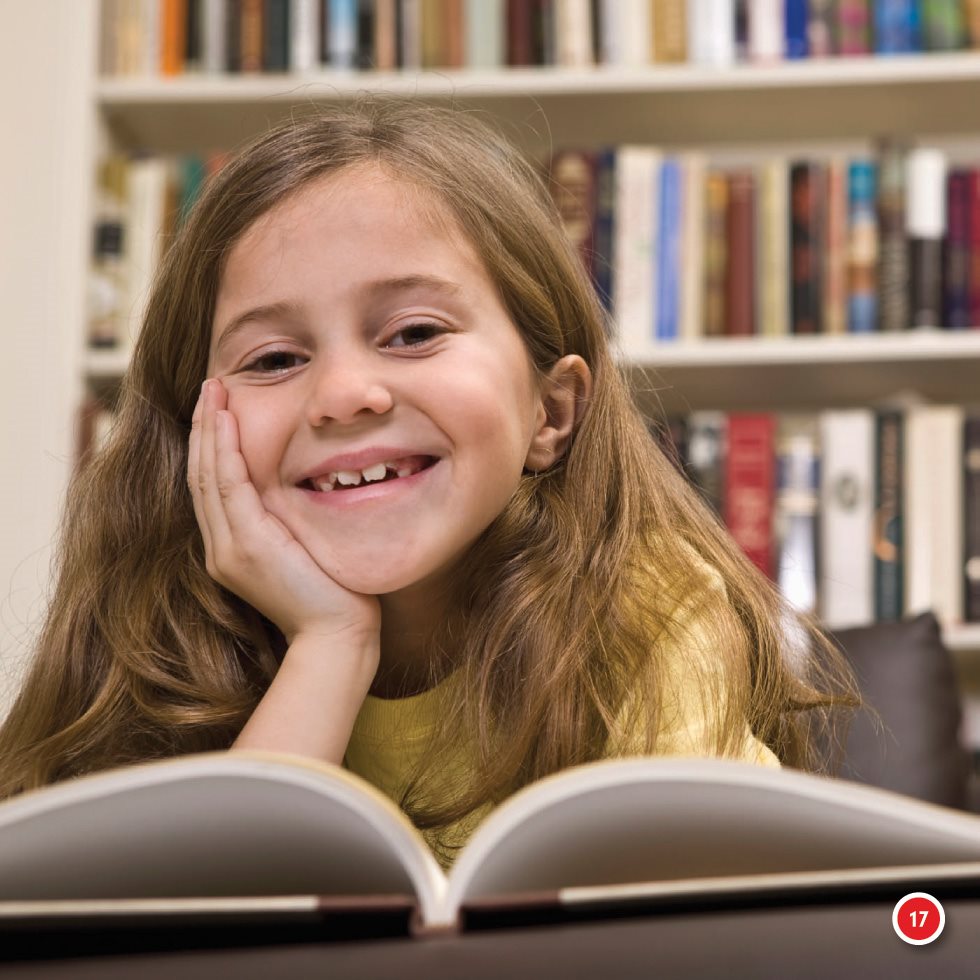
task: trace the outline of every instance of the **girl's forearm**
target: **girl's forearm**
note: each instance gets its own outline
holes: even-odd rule
[[[232,749],[253,749],[302,755],[341,765],[355,721],[377,670],[381,645],[377,638],[341,639],[299,635],[290,644],[275,678],[233,745]]]

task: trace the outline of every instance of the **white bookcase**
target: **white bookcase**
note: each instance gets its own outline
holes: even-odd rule
[[[781,150],[797,152],[870,149],[877,136],[901,136],[946,148],[953,159],[980,160],[980,134],[975,135],[980,92],[980,52],[902,57],[833,59],[716,70],[679,66],[628,69],[517,69],[489,72],[355,73],[159,78],[98,78],[95,71],[98,0],[74,0],[71,16],[74,20],[72,97],[80,115],[63,150],[85,178],[58,218],[60,232],[74,242],[89,241],[93,182],[98,154],[112,148],[168,153],[230,149],[300,107],[374,88],[459,105],[495,116],[519,145],[540,156],[554,148],[640,142],[674,148],[703,148],[730,160]],[[868,404],[900,391],[917,391],[930,400],[969,403],[980,399],[980,335],[935,333],[893,336],[720,339],[682,346],[656,346],[629,352],[627,359],[654,378],[662,408],[799,409]],[[85,385],[104,385],[120,375],[126,365],[115,355],[85,349],[84,264],[75,260],[58,329],[71,358],[71,399]],[[948,644],[964,653],[980,651],[980,627],[949,629]],[[4,438],[2,467],[20,463],[18,448]],[[62,395],[57,405],[65,426],[75,406]],[[45,518],[53,530],[58,516],[53,499]],[[33,7],[65,9],[54,0],[39,0]],[[41,13],[24,12],[20,17],[42,19]],[[0,568],[5,583],[13,566]]]

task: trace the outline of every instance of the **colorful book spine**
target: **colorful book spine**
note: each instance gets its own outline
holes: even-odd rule
[[[568,149],[555,153],[551,159],[549,187],[565,231],[580,257],[584,269],[591,278],[593,272],[595,203],[596,195],[596,157],[592,152]]]
[[[358,31],[357,0],[329,0],[329,63],[331,68],[339,70],[354,69],[357,61],[358,45]]]
[[[687,16],[685,0],[656,0],[653,5],[652,19],[653,41],[653,60],[658,63],[682,63],[687,61],[687,31],[686,20]]]
[[[905,207],[906,184],[905,173],[906,148],[892,140],[880,144],[878,159],[878,295],[879,329],[888,332],[904,331],[909,325],[909,275],[908,248],[906,236]]]
[[[730,173],[728,177],[729,195],[727,226],[727,263],[725,301],[726,309],[725,332],[728,336],[750,337],[756,333],[755,267],[756,183],[754,171],[747,170]]]
[[[817,542],[819,487],[819,463],[816,416],[782,416],[778,422],[777,457],[777,489],[775,503],[775,544],[778,555],[776,566],[776,581],[783,596],[795,609],[805,613],[816,613],[818,580],[817,567]]]
[[[704,275],[704,334],[709,337],[724,336],[727,316],[726,307],[726,285],[728,274],[728,255],[727,220],[729,201],[728,181],[726,175],[717,171],[709,171],[705,181],[705,252]]]
[[[852,333],[867,333],[877,329],[877,291],[876,276],[878,255],[875,169],[872,161],[856,160],[850,163],[848,175],[848,218],[849,224],[848,241],[848,331]]]
[[[966,46],[967,38],[967,29],[964,13],[964,6],[961,0],[921,0],[922,47],[926,51],[933,52],[958,50]]]
[[[937,149],[917,148],[910,152],[907,159],[906,216],[906,234],[909,242],[910,282],[910,326],[917,328],[939,328],[942,324],[942,255],[943,241],[946,231],[946,162],[944,154]]]
[[[883,55],[916,53],[922,50],[921,29],[919,0],[872,0],[874,50],[876,54]]]
[[[980,48],[980,0],[965,0],[964,7],[964,16],[966,28],[966,46],[974,48]]]
[[[784,54],[787,59],[799,59],[808,57],[807,27],[808,13],[807,0],[784,0]]]
[[[871,0],[838,0],[836,13],[837,33],[837,54],[846,56],[865,55],[871,53],[870,8]]]
[[[773,578],[773,518],[775,479],[775,416],[766,413],[754,414],[733,413],[728,416],[725,473],[725,524],[745,555],[767,576]]]
[[[666,157],[663,162],[660,171],[658,222],[656,253],[657,262],[654,335],[658,341],[676,341],[679,333],[680,309],[680,298],[682,210],[682,197],[683,189],[681,168],[677,157]]]
[[[968,221],[970,240],[969,293],[969,324],[972,329],[980,329],[980,167],[972,167],[969,172],[969,217]]]
[[[809,57],[828,57],[835,54],[834,29],[834,6],[835,0],[809,0],[807,16],[807,44]]]
[[[757,291],[759,302],[759,333],[765,336],[786,336],[789,332],[789,180],[788,165],[785,157],[774,157],[764,163],[760,170],[760,179],[758,232]]]
[[[828,161],[826,171],[826,201],[823,270],[823,311],[822,332],[831,335],[847,333],[849,289],[848,275],[849,235],[848,169],[846,161],[840,157],[835,157]]]
[[[264,52],[264,26],[263,22],[264,0],[240,0],[241,11],[240,18],[240,72],[245,73],[257,73],[262,71]]]
[[[793,334],[817,334],[822,319],[821,304],[822,293],[820,261],[822,250],[820,188],[822,174],[819,163],[797,162],[790,166],[791,235],[792,329]]]
[[[964,504],[965,540],[963,569],[964,607],[964,618],[970,622],[980,622],[980,412],[967,415],[964,427]]]
[[[875,616],[877,621],[892,621],[900,619],[905,612],[904,591],[904,569],[905,557],[904,540],[903,447],[904,441],[902,412],[895,410],[882,410],[876,415],[874,536],[873,543],[875,598]]]
[[[873,562],[872,558],[874,497],[875,419],[871,409],[825,410],[820,416],[821,487],[820,492],[820,613],[822,621],[832,630],[873,623],[875,616]]]
[[[162,0],[161,13],[161,57],[160,68],[163,76],[174,76],[183,72],[185,63],[187,18],[186,0]],[[261,3],[261,0],[251,0],[251,2]]]
[[[521,66],[529,66],[534,64],[532,20],[534,16],[534,0],[506,0],[507,64],[512,67]]]
[[[970,325],[970,220],[970,172],[963,169],[950,170],[947,180],[947,213],[948,219],[943,276],[944,304],[943,325],[951,329],[968,329]]]

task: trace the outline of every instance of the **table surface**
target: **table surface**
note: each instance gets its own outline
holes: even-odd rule
[[[556,977],[672,977],[792,977],[796,980],[829,980],[836,977],[975,977],[980,975],[980,898],[937,895],[945,907],[946,923],[942,935],[929,946],[912,946],[900,940],[892,929],[893,901],[876,900],[760,909],[725,909],[664,912],[609,920],[484,931],[460,935],[356,941],[292,943],[108,955],[0,963],[0,977],[59,978],[111,980],[139,976],[141,980],[210,978],[329,977],[358,978],[465,977],[469,978]]]

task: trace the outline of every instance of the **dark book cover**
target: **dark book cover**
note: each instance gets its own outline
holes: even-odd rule
[[[703,320],[705,337],[724,336],[726,323],[726,290],[728,261],[728,235],[727,231],[729,196],[728,177],[718,171],[708,173],[705,184],[705,213],[704,313]]]
[[[773,578],[773,533],[775,474],[775,416],[767,413],[750,414],[734,413],[727,417],[727,449],[725,467],[725,524],[745,555],[767,576]]]
[[[289,0],[264,0],[263,63],[264,70],[270,72],[285,72],[289,70],[289,43],[290,37],[289,10],[290,4]]]
[[[878,227],[876,208],[876,176],[874,164],[869,160],[859,159],[851,161],[848,170],[848,229],[849,247],[848,270],[848,331],[854,333],[872,333],[878,328],[878,293],[876,281],[879,266]]]
[[[964,599],[965,620],[969,622],[980,622],[980,412],[973,412],[965,419],[964,432]]]
[[[374,0],[357,0],[357,19],[355,64],[358,69],[367,71],[376,69],[375,56],[375,27],[376,13]]]
[[[616,154],[615,148],[605,148],[597,153],[595,183],[596,187],[592,266],[593,283],[600,300],[607,312],[612,313],[615,266],[614,244],[615,238]]]
[[[242,0],[226,0],[225,15],[225,48],[226,68],[229,73],[241,73],[241,30]]]
[[[970,209],[970,172],[962,169],[950,170],[947,180],[947,235],[945,245],[943,277],[943,326],[953,329],[968,329],[970,324]]]
[[[878,285],[879,327],[882,331],[896,332],[904,330],[909,326],[908,259],[905,213],[905,147],[895,142],[886,142],[880,145],[878,156],[878,184],[877,209],[879,242]]]
[[[972,329],[980,329],[980,167],[972,167],[969,171],[969,233],[970,237],[969,258],[969,324]]]
[[[811,162],[795,162],[790,168],[791,262],[791,324],[793,334],[817,334],[822,320],[822,283],[820,258],[822,250],[822,166]]]
[[[203,0],[186,0],[186,22],[184,34],[185,43],[184,56],[185,71],[201,71],[203,58],[202,29]]]
[[[513,67],[534,65],[533,17],[535,10],[535,0],[506,0],[506,20],[507,64]]]
[[[874,538],[873,545],[875,601],[875,614],[878,621],[900,620],[904,612],[904,552],[903,503],[904,455],[903,451],[904,421],[902,413],[896,410],[883,410],[876,414]]]
[[[557,30],[556,25],[555,0],[532,0],[531,27],[531,50],[532,64],[541,66],[556,65],[558,61],[557,46]]]
[[[754,172],[743,171],[728,174],[728,206],[726,226],[726,250],[728,259],[726,270],[725,303],[726,307],[725,332],[728,336],[752,336],[755,331],[755,212],[756,184]]]

